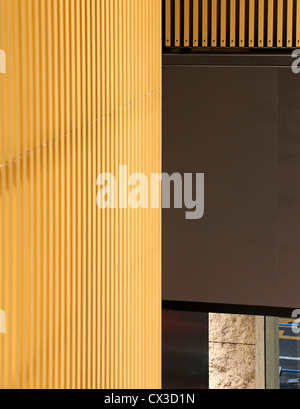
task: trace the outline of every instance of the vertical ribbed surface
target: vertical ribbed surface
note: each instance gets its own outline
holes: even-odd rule
[[[300,0],[163,0],[165,17],[164,41],[165,51],[169,51],[173,48],[183,47],[196,48],[226,48],[292,48],[300,45]]]
[[[161,272],[161,213],[159,209],[114,209],[99,210],[96,206],[96,177],[102,172],[118,173],[119,165],[128,165],[128,172],[161,172],[161,0],[0,0],[0,48],[6,51],[7,74],[0,74],[0,308],[6,313],[6,334],[0,334],[0,388],[159,388],[161,368],[160,350]]]

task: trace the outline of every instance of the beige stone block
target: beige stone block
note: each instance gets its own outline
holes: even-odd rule
[[[209,361],[210,369],[210,389],[256,389],[255,362],[255,346],[250,345],[238,345],[215,343],[210,343],[210,357]]]
[[[254,316],[237,315],[223,314],[210,314],[209,323],[209,340],[215,342],[224,342],[233,343],[248,344],[255,345],[256,341],[255,320]]]

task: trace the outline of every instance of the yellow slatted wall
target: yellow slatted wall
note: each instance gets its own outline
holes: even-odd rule
[[[164,7],[164,44],[166,48],[174,47],[207,48],[225,47],[248,48],[292,48],[300,45],[300,0],[162,0]]]
[[[117,174],[119,164],[128,165],[128,172],[161,172],[161,0],[0,0],[0,48],[6,52],[6,74],[0,74],[0,306],[6,315],[6,334],[0,334],[0,388],[159,388],[161,369],[161,213],[159,209],[114,209],[99,210],[96,206],[96,176],[103,171]]]

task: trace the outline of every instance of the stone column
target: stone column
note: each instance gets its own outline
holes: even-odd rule
[[[210,314],[209,326],[210,324],[209,333],[210,389],[256,389],[256,335],[255,316],[250,316],[219,314]]]
[[[276,318],[221,314],[210,314],[209,323],[209,351],[210,389],[279,389],[279,348],[278,319]]]

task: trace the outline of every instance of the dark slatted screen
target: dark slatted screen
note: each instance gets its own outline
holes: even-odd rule
[[[165,19],[164,42],[166,48],[175,47],[206,48],[226,47],[245,48],[290,48],[300,46],[300,0],[164,0]]]

